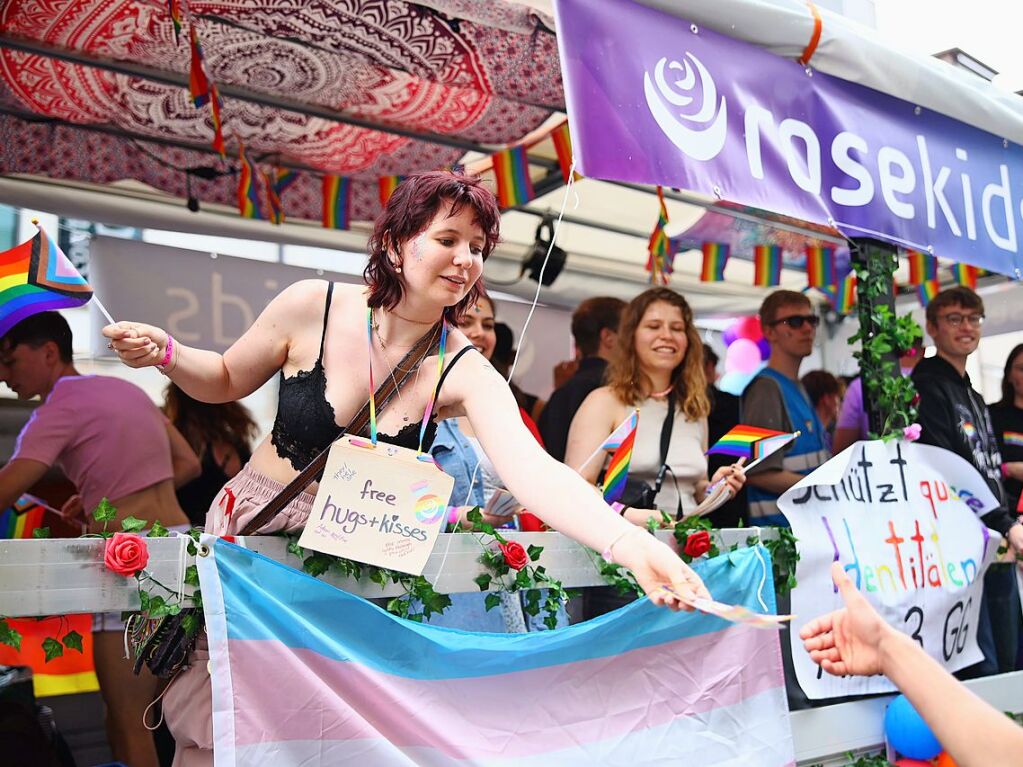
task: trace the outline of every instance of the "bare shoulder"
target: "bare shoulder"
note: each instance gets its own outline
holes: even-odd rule
[[[303,320],[311,313],[322,314],[329,282],[321,279],[307,279],[295,282],[288,286],[274,298],[272,305],[278,312],[285,312],[292,317],[299,315]]]
[[[591,392],[583,402],[581,407],[585,408],[591,412],[601,412],[612,414],[625,409],[625,406],[614,392],[607,386],[601,386]]]

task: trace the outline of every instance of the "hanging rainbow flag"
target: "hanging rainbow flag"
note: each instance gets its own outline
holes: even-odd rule
[[[170,17],[173,25],[176,44],[180,44],[180,35],[182,24],[182,19],[181,0],[168,0],[168,8]]]
[[[200,109],[210,100],[210,82],[205,67],[204,55],[194,23],[190,28],[191,54],[189,87],[194,106]]]
[[[762,287],[770,287],[779,285],[782,267],[782,247],[775,245],[759,245],[754,247],[754,266],[755,270],[754,285]]]
[[[244,144],[239,139],[239,157],[240,163],[239,180],[237,192],[237,197],[240,214],[245,218],[264,219],[259,196],[258,183],[258,172],[252,163],[248,159],[245,152]]]
[[[957,263],[952,266],[952,275],[954,280],[958,285],[970,288],[972,290],[976,290],[977,282],[980,272],[980,268],[967,264]]]
[[[322,186],[322,226],[331,229],[350,229],[350,178],[328,175],[323,177]]]
[[[274,187],[276,193],[280,196],[298,180],[299,176],[298,172],[292,169],[277,168],[275,172]]]
[[[82,306],[92,298],[92,289],[59,248],[37,224],[38,231],[31,239],[0,254],[0,336],[4,335],[15,325],[27,317],[41,312]]]
[[[917,286],[917,292],[921,307],[926,307],[931,300],[940,292],[940,281],[936,280],[928,280]]]
[[[928,281],[934,281],[938,279],[937,266],[937,259],[933,256],[929,254],[913,250],[907,250],[906,253],[910,269],[910,284],[918,286]]]
[[[492,156],[492,162],[497,184],[497,195],[500,208],[508,208],[524,204],[534,198],[535,194],[530,177],[528,160],[525,146],[518,146],[497,153]]]
[[[633,426],[617,447],[605,472],[603,492],[604,500],[609,504],[618,500],[624,492],[638,423],[638,415],[634,414],[632,421]]]
[[[280,225],[284,217],[283,209],[280,197],[277,192],[271,174],[261,171],[260,175],[264,188],[268,203],[269,211],[269,220],[275,225]]]
[[[744,458],[750,461],[764,458],[794,438],[795,434],[758,427],[739,424],[727,432],[708,450],[707,454],[718,454]]]
[[[221,116],[220,112],[221,106],[221,99],[219,95],[219,91],[215,84],[210,83],[210,90],[211,98],[210,102],[211,110],[211,117],[214,129],[214,138],[211,145],[218,151],[222,158],[226,158],[226,148],[223,135]]]
[[[391,175],[379,177],[378,182],[380,203],[382,207],[386,206],[392,194],[397,188],[407,177],[403,175]]]
[[[35,530],[45,526],[43,519],[46,511],[46,506],[38,499],[25,493],[9,507],[0,513],[0,539],[31,539]]]
[[[648,242],[648,249],[649,255],[646,269],[650,274],[650,284],[668,284],[670,276],[673,272],[674,250],[673,246],[664,229],[669,222],[662,186],[657,186],[657,193],[659,204],[658,220]]]
[[[835,311],[839,314],[844,316],[851,313],[856,304],[856,277],[855,272],[850,271],[835,288],[835,294],[833,304]]]
[[[700,280],[704,282],[720,282],[724,280],[724,271],[729,256],[730,246],[726,244],[713,242],[704,242],[702,246],[703,260]]]
[[[552,131],[551,135],[559,165],[564,181],[568,184],[573,160],[573,151],[568,122],[566,121]],[[583,177],[577,172],[573,172],[573,180],[576,181]]]
[[[808,287],[815,288],[825,288],[836,284],[835,268],[834,247],[825,245],[807,245],[805,249],[806,257],[806,268]]]

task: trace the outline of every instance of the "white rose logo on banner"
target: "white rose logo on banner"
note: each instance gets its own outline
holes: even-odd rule
[[[810,699],[892,691],[894,687],[884,677],[834,677],[822,675],[803,650],[798,634],[804,624],[818,615],[842,606],[830,577],[831,563],[837,560],[860,590],[890,624],[907,634],[951,672],[981,660],[975,634],[985,569],[993,557],[997,546],[979,516],[998,506],[981,475],[961,457],[939,448],[911,443],[870,441],[857,443],[792,487],[778,502],[799,542],[798,584],[792,593],[791,612],[796,614],[791,630],[794,664],[799,684]]]
[[[711,75],[701,61],[688,51],[683,62],[661,58],[656,65],[652,80],[649,72],[644,72],[644,91],[650,112],[663,132],[682,152],[696,160],[710,160],[720,153],[724,145],[727,125],[726,100],[722,95],[719,103],[717,88]],[[687,114],[680,110],[692,106],[698,95],[702,95],[702,102],[695,114]],[[669,82],[669,78],[676,77],[680,72],[680,78]]]

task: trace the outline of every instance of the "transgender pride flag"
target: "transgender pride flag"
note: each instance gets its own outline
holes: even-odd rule
[[[709,615],[673,613],[642,599],[596,620],[552,631],[515,635],[465,632],[401,620],[366,601],[246,549],[209,535],[202,537],[212,554],[198,559],[211,656],[216,767],[271,765],[325,765],[463,767],[569,767],[656,764],[794,766],[778,632],[727,623]],[[715,558],[700,569],[715,599],[760,611],[757,588],[765,579],[763,599],[774,610],[770,576],[763,580],[766,552],[750,549]]]

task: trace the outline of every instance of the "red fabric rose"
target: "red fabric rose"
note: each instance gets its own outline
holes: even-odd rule
[[[520,570],[528,564],[529,560],[528,554],[522,545],[517,542],[512,541],[504,544],[498,543],[499,547],[504,556],[505,561],[508,566],[516,571]]]
[[[127,577],[133,576],[145,567],[149,559],[149,554],[145,540],[135,533],[118,532],[105,542],[104,563],[107,568],[120,575]]]
[[[687,538],[684,548],[684,553],[690,557],[697,558],[705,554],[709,551],[711,544],[711,540],[709,532],[705,530],[699,530],[690,534]]]

